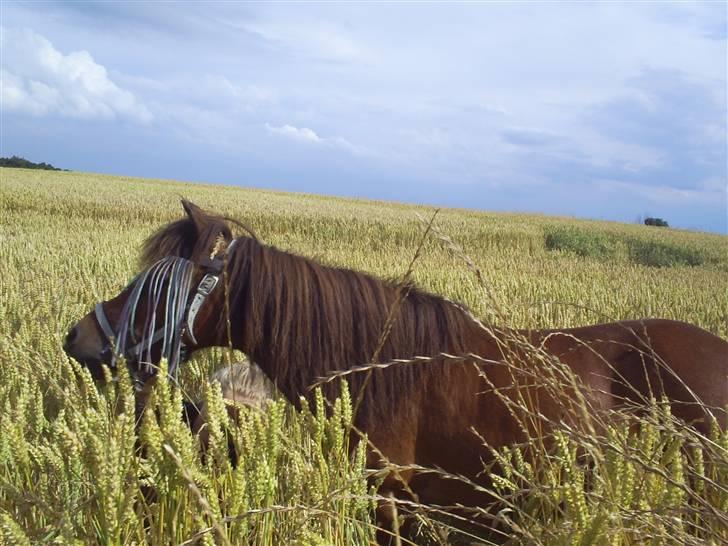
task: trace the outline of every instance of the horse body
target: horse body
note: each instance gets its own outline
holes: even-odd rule
[[[372,446],[369,463],[437,467],[484,484],[483,462],[492,458],[488,446],[496,448],[545,434],[552,425],[568,419],[571,426],[585,426],[568,407],[582,400],[593,413],[666,395],[676,415],[705,431],[711,412],[725,428],[728,399],[728,342],[697,327],[676,321],[649,319],[558,330],[510,330],[484,326],[463,306],[413,287],[388,283],[357,271],[330,267],[262,244],[254,237],[239,237],[234,248],[225,258],[226,289],[213,292],[199,310],[195,340],[184,338],[190,349],[231,345],[249,355],[292,403],[298,404],[301,396],[311,397],[310,387],[323,377],[351,370],[353,366],[423,357],[418,360],[344,374],[356,405],[355,427],[367,434]],[[233,238],[226,220],[204,212],[190,203],[184,203],[188,217],[162,228],[145,244],[144,261],[148,265],[170,254],[202,263],[221,236],[227,243]],[[420,501],[441,504],[458,503],[477,506],[483,499],[472,487],[405,469],[384,481],[383,490],[400,491],[409,485]],[[110,351],[92,312],[70,331],[65,350],[80,361],[96,367]],[[548,375],[562,372],[574,372],[570,395],[549,389]],[[117,319],[130,289],[102,305],[111,324]],[[520,412],[525,408],[543,416],[536,423]],[[336,381],[323,385],[328,397],[337,394]]]
[[[573,373],[591,416],[624,407],[636,411],[651,398],[669,400],[674,415],[707,435],[712,417],[724,428],[728,425],[728,343],[718,337],[690,324],[673,320],[647,319],[636,321],[625,321],[567,329],[517,331],[515,336],[543,349],[538,352],[513,346],[513,332],[490,333],[485,335],[476,354],[484,360],[506,362],[510,365],[464,363],[456,373],[452,373],[416,398],[421,407],[412,413],[419,416],[416,435],[411,435],[411,422],[401,434],[391,430],[374,442],[384,453],[388,444],[396,443],[389,451],[400,456],[394,462],[441,469],[470,479],[480,486],[489,486],[489,480],[482,473],[484,463],[492,458],[485,445],[495,448],[517,444],[548,433],[550,426],[566,422],[569,426],[589,432],[586,423],[578,419],[581,415],[576,398],[564,399],[563,383],[555,393],[537,382],[538,367],[557,365],[542,358],[550,354]],[[417,493],[421,502],[448,505],[482,506],[493,498],[462,483],[426,474],[413,477],[410,488]],[[530,412],[538,412],[542,418],[534,422],[522,410],[530,401]],[[590,423],[598,432],[604,421],[596,419]],[[399,439],[404,436],[412,443],[407,451]]]

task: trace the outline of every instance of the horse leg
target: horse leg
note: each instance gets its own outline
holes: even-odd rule
[[[414,518],[408,517],[403,520],[397,505],[400,500],[416,502],[417,498],[409,491],[409,481],[411,477],[412,470],[398,471],[396,477],[390,475],[386,477],[379,489],[380,499],[376,510],[377,538],[377,544],[384,546],[410,544],[412,535],[414,531]]]
[[[387,473],[378,490],[380,498],[376,511],[377,535],[377,544],[384,545],[412,544],[409,539],[414,529],[412,518],[407,518],[402,524],[400,511],[397,505],[398,500],[417,502],[418,498],[409,487],[413,472],[412,468],[401,468],[414,463],[415,447],[414,433],[408,438],[397,437],[396,441],[371,443],[375,447],[370,449],[368,466],[381,469]]]

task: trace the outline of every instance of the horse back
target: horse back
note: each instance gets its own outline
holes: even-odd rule
[[[626,403],[643,404],[647,400],[665,398],[670,401],[675,415],[703,431],[707,430],[711,416],[716,418],[722,427],[727,427],[728,387],[728,342],[702,328],[683,322],[664,319],[647,319],[610,323],[571,329],[544,331],[534,337],[551,340],[546,342],[546,348],[568,364],[586,386],[598,385],[604,396],[604,405],[610,408]]]

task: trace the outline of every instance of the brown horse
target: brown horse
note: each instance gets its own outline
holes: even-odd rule
[[[231,344],[251,357],[290,401],[297,405],[300,396],[311,397],[310,386],[322,378],[372,362],[387,363],[419,356],[416,363],[400,363],[345,375],[354,399],[360,399],[354,423],[373,444],[371,464],[381,464],[380,455],[395,464],[435,467],[482,483],[483,462],[491,459],[489,448],[513,444],[546,431],[524,428],[516,408],[525,406],[541,415],[539,427],[574,419],[568,408],[578,398],[595,412],[660,396],[669,398],[674,414],[704,431],[713,416],[725,427],[728,399],[728,342],[696,326],[671,320],[645,319],[559,330],[520,331],[484,326],[464,306],[410,286],[402,287],[356,271],[332,267],[262,244],[254,236],[232,237],[230,221],[183,201],[186,217],[164,227],[147,240],[142,256],[146,270],[116,297],[101,304],[70,329],[64,349],[98,376],[102,364],[115,364],[114,351],[124,355],[133,375],[142,383],[155,374],[153,364],[163,355],[170,359],[170,370],[182,363],[191,350]],[[484,499],[472,486],[405,470],[385,480],[381,492],[399,492],[406,485],[424,504],[479,506]],[[570,389],[552,390],[541,378],[553,375],[553,369],[573,376]],[[329,382],[326,395],[334,395],[336,382]]]

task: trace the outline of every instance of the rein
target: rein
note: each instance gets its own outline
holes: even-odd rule
[[[152,348],[157,342],[162,341],[162,356],[168,360],[170,376],[187,360],[187,349],[184,339],[185,333],[194,345],[198,343],[194,333],[194,323],[200,309],[219,282],[227,256],[237,242],[235,238],[227,247],[222,255],[212,256],[201,265],[181,257],[169,256],[162,259],[140,274],[130,284],[133,288],[122,309],[117,333],[112,327],[105,313],[102,302],[97,303],[94,310],[95,318],[108,343],[103,352],[111,352],[110,366],[115,369],[118,356],[141,362],[145,355],[150,362]],[[137,340],[135,334],[136,313],[143,289],[148,285],[147,304],[148,313],[142,331],[142,340]],[[158,309],[165,280],[167,285],[164,309],[164,321],[161,327],[155,329]],[[194,296],[190,299],[194,270],[197,266],[205,268],[205,273],[197,286]],[[146,364],[146,370],[150,375],[154,373],[151,364]],[[114,340],[118,340],[114,351]]]

